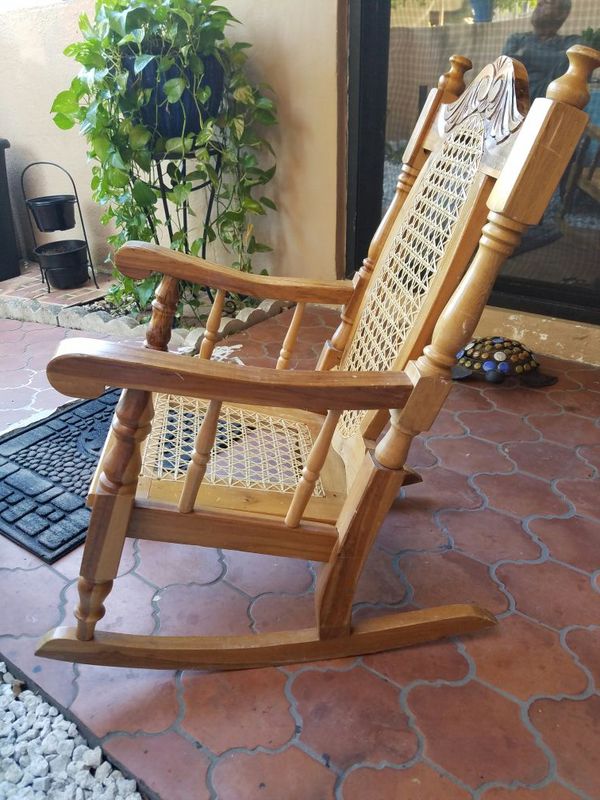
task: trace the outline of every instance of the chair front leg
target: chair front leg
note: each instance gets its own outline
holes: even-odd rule
[[[112,424],[114,443],[104,460],[103,469],[99,480],[83,555],[80,577],[78,582],[79,604],[75,612],[78,621],[77,638],[85,641],[93,639],[95,626],[105,613],[103,602],[111,590],[113,581],[117,574],[135,495],[141,464],[141,445],[150,430],[153,413],[152,394],[145,391],[128,389],[124,391],[117,406]]]

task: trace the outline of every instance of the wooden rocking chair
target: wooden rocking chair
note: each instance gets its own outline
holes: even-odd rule
[[[528,110],[527,76],[523,65],[504,56],[483,70],[466,91],[462,74],[472,65],[465,57],[451,57],[451,68],[429,96],[407,148],[395,196],[354,281],[324,282],[246,275],[150,244],[129,243],[116,254],[120,271],[134,279],[161,272],[145,348],[73,338],[62,343],[47,372],[54,388],[73,397],[97,397],[108,385],[124,388],[89,495],[92,514],[81,569],[76,628],[59,627],[45,635],[37,655],[87,663],[138,667],[238,669],[376,652],[482,629],[495,623],[494,615],[474,605],[454,605],[397,613],[352,624],[352,597],[369,549],[400,487],[420,478],[404,466],[412,438],[432,425],[450,389],[450,366],[475,329],[500,266],[518,243],[526,227],[539,221],[586,125],[587,78],[600,63],[600,52],[579,45],[569,50],[570,69]],[[314,628],[243,636],[140,636],[94,630],[117,572],[125,536],[324,561],[318,580]],[[297,302],[276,370],[244,367],[210,360],[227,291]],[[217,289],[199,358],[187,358],[166,352],[181,279]],[[344,304],[338,329],[325,346],[315,371],[286,371],[305,303]]]

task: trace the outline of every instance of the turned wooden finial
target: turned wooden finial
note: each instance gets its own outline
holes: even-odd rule
[[[472,62],[466,57],[459,55],[452,55],[449,59],[451,65],[449,70],[439,78],[438,88],[444,90],[445,92],[458,98],[464,91],[466,87],[464,79],[464,74],[472,68]]]
[[[559,78],[550,83],[546,94],[547,98],[583,109],[589,101],[590,97],[587,85],[592,72],[600,66],[600,52],[592,48],[581,45],[574,45],[567,50],[567,56],[569,60],[569,67],[566,73]]]

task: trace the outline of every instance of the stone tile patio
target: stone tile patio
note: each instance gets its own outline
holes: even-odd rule
[[[456,385],[432,431],[415,442],[409,463],[423,475],[423,483],[406,488],[385,521],[359,587],[356,614],[474,600],[496,612],[501,623],[490,633],[377,655],[286,668],[224,673],[122,670],[44,661],[33,656],[37,638],[48,628],[72,619],[80,551],[49,566],[0,537],[0,652],[66,710],[117,764],[138,778],[151,796],[169,800],[469,800],[565,800],[600,797],[600,369],[546,359],[544,369],[560,376],[556,386],[535,390],[516,386]],[[301,561],[130,540],[101,626],[138,632],[201,633],[262,631],[310,624],[315,567]],[[43,369],[59,339],[81,333],[27,323],[0,320],[0,352],[3,360],[0,429],[68,400],[47,386]],[[289,312],[227,340],[246,364],[273,364]],[[332,311],[310,312],[303,326],[295,366],[310,367],[336,318]]]
[[[42,304],[59,305],[65,307],[91,302],[102,298],[114,280],[109,273],[96,271],[96,276],[99,288],[95,286],[91,277],[86,284],[78,288],[67,290],[60,290],[53,287],[49,293],[41,278],[40,271],[37,264],[29,261],[22,269],[21,275],[0,282],[0,298],[17,298],[35,300]]]

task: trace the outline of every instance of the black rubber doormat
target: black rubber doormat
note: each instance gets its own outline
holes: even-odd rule
[[[40,421],[0,436],[0,533],[36,555],[51,564],[84,541],[91,513],[85,506],[85,498],[121,391],[111,390],[98,398],[70,404]]]

